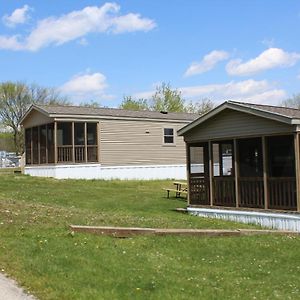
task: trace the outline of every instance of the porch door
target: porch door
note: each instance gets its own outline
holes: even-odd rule
[[[213,169],[213,205],[219,206],[223,206],[232,207],[236,205],[235,194],[235,181],[234,166],[234,161],[233,140],[223,141],[213,142],[212,145]]]
[[[241,139],[237,141],[238,154],[239,178],[239,207],[264,208],[264,191],[263,168],[262,138],[251,138],[249,139]]]
[[[188,146],[188,161],[189,183],[189,204],[194,205],[210,205],[209,190],[209,166],[208,147],[208,143],[200,143],[198,144],[192,144]]]

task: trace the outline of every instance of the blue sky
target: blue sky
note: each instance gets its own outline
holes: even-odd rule
[[[167,82],[181,91],[185,99],[195,101],[208,97],[218,104],[226,99],[261,103],[276,104],[300,91],[300,1],[263,0],[225,1],[174,0],[170,1],[148,0],[134,0],[111,2],[88,0],[17,1],[11,0],[2,0],[0,6],[0,81],[23,81],[56,88],[76,103],[93,100],[106,106],[115,107],[122,101],[124,95],[131,95],[135,97],[149,97],[160,83]]]

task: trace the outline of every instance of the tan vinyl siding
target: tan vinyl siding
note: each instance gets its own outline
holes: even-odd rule
[[[28,128],[37,126],[53,122],[53,119],[48,117],[41,113],[35,110],[32,110],[25,119],[22,124],[24,128]]]
[[[124,165],[141,165],[170,164],[185,164],[185,145],[182,137],[178,137],[176,133],[184,124],[178,123],[143,121],[138,120],[134,121],[114,120],[104,120],[100,122],[101,131],[100,136],[101,141],[100,148],[101,165],[105,166]],[[175,140],[175,146],[173,145],[167,146],[163,144],[163,127],[168,128],[174,128]]]
[[[206,140],[210,139],[214,139],[234,137],[241,137],[262,135],[269,134],[282,133],[286,133],[294,131],[295,127],[291,125],[285,124],[275,121],[264,118],[241,112],[235,111],[230,109],[226,109],[205,122],[196,127],[185,134],[185,141],[189,142]]]

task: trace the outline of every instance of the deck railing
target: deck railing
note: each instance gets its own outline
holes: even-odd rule
[[[75,152],[75,162],[85,162],[85,146],[79,145],[75,145],[74,154]]]
[[[213,205],[220,206],[226,206],[231,207],[236,205],[235,198],[235,178],[230,176],[226,177],[214,177],[213,184],[214,182],[214,194]]]
[[[263,177],[244,177],[239,179],[239,206],[243,207],[260,208],[264,208],[264,184]]]
[[[272,177],[268,179],[269,199],[269,208],[274,209],[283,209],[294,210],[297,208],[296,195],[296,177]]]
[[[75,162],[78,163],[85,163],[87,158],[87,162],[97,162],[98,160],[98,147],[93,145],[88,145],[87,148],[87,157],[85,151],[85,146],[83,145],[76,145],[74,146],[74,150]],[[69,145],[65,145],[63,146],[58,146],[57,149],[57,160],[59,163],[68,162],[73,162],[73,147]]]
[[[73,160],[73,147],[69,145],[65,145],[63,146],[58,146],[57,149],[57,161],[60,162],[72,162]]]

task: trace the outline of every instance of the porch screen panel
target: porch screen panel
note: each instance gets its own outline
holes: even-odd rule
[[[26,164],[32,164],[31,156],[32,152],[31,145],[32,139],[32,135],[31,128],[27,128],[29,129],[25,129],[25,146],[26,160]]]
[[[48,159],[48,163],[54,163],[54,124],[52,123],[47,125],[47,147]]]
[[[42,125],[44,126],[40,126],[40,131],[39,129],[40,138],[39,136],[40,142],[40,163],[43,164],[47,163],[46,154],[46,146],[47,132],[46,125]]]
[[[38,127],[33,127],[32,130],[32,146],[33,160],[33,164],[39,164],[39,139],[38,135],[39,131]]]
[[[74,124],[74,136],[75,154],[75,162],[85,162],[85,133],[84,131],[85,125],[83,122],[79,123],[79,122]]]
[[[88,162],[97,162],[98,160],[97,133],[97,123],[87,123],[87,156]]]
[[[288,209],[295,210],[297,206],[296,199],[296,189],[295,166],[294,143],[294,138],[291,134],[290,136],[282,136],[268,137],[267,140],[269,176],[268,179],[269,201],[269,207],[275,209]]]
[[[70,122],[61,122],[57,123],[57,144],[58,162],[71,162],[73,161],[73,157],[72,132],[72,123]]]
[[[239,183],[239,191],[240,189],[239,198],[239,206],[243,207],[260,208],[264,208],[264,193],[263,170],[262,143],[262,138],[252,138],[250,139],[241,139],[237,141],[238,151]]]

